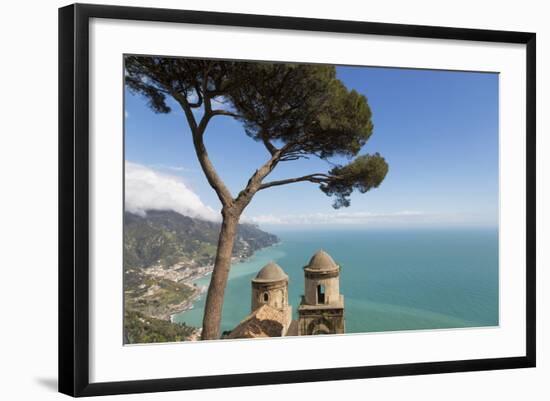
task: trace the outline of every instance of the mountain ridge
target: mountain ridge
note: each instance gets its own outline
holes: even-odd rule
[[[204,220],[183,215],[173,211],[148,210],[144,216],[129,212],[124,213],[124,268],[144,268],[160,262],[165,267],[178,262],[178,259],[193,259],[202,264],[213,263],[220,229],[221,223]],[[233,253],[234,257],[245,258],[251,256],[256,250],[276,244],[279,240],[276,236],[261,230],[258,226],[247,223],[239,223]]]

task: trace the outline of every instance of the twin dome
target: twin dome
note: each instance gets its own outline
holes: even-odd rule
[[[261,269],[255,277],[254,281],[261,282],[273,281],[288,280],[288,276],[280,266],[274,262],[270,262]],[[313,256],[306,267],[309,270],[328,271],[333,270],[338,268],[338,266],[330,255],[322,250],[318,250]]]
[[[288,277],[281,267],[277,264],[273,262],[270,262],[261,269],[256,276],[254,281],[266,282],[264,281],[275,281],[284,280],[288,279]]]
[[[338,268],[338,266],[330,255],[323,250],[319,250],[314,254],[309,263],[306,267],[309,270],[313,270],[326,271],[333,270]]]

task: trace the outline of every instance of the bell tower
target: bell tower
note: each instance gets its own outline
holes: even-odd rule
[[[320,250],[314,254],[309,263],[304,267],[305,281],[305,293],[302,297],[301,303],[298,309],[299,319],[298,325],[299,335],[332,334],[341,334],[345,332],[344,308],[344,298],[339,291],[339,284],[340,266],[336,264],[330,255],[322,250]]]
[[[265,304],[277,310],[283,314],[284,318],[283,326],[285,333],[291,323],[292,309],[288,302],[288,277],[281,267],[274,262],[270,262],[261,269],[252,281],[251,313]]]

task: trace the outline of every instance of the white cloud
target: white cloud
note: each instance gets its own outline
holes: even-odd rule
[[[232,108],[230,103],[226,98],[220,97],[216,97],[211,100],[212,109],[215,110],[219,110],[232,111]]]
[[[198,172],[198,170],[193,168],[190,168],[182,166],[175,165],[157,164],[153,164],[155,165],[150,165],[149,167],[156,170],[166,170],[175,172],[180,173],[193,173]]]
[[[220,221],[220,214],[213,209],[202,202],[198,195],[188,188],[182,180],[178,177],[163,173],[142,165],[126,161],[125,164],[125,207],[126,211],[143,215],[149,210],[153,209],[158,210],[169,210],[177,212],[187,216],[199,218],[207,220],[216,221]]]
[[[272,215],[270,214],[251,217],[247,217],[246,220],[257,224],[280,225],[302,225],[325,224],[339,224],[348,225],[386,223],[399,223],[421,219],[427,216],[425,213],[417,211],[403,211],[383,213],[363,212],[333,211],[335,212],[323,213],[293,214],[285,215]]]

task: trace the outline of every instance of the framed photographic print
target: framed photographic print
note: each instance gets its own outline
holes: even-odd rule
[[[84,396],[530,367],[535,366],[535,33],[531,33],[207,12],[77,4],[59,9],[59,391],[74,396]]]

